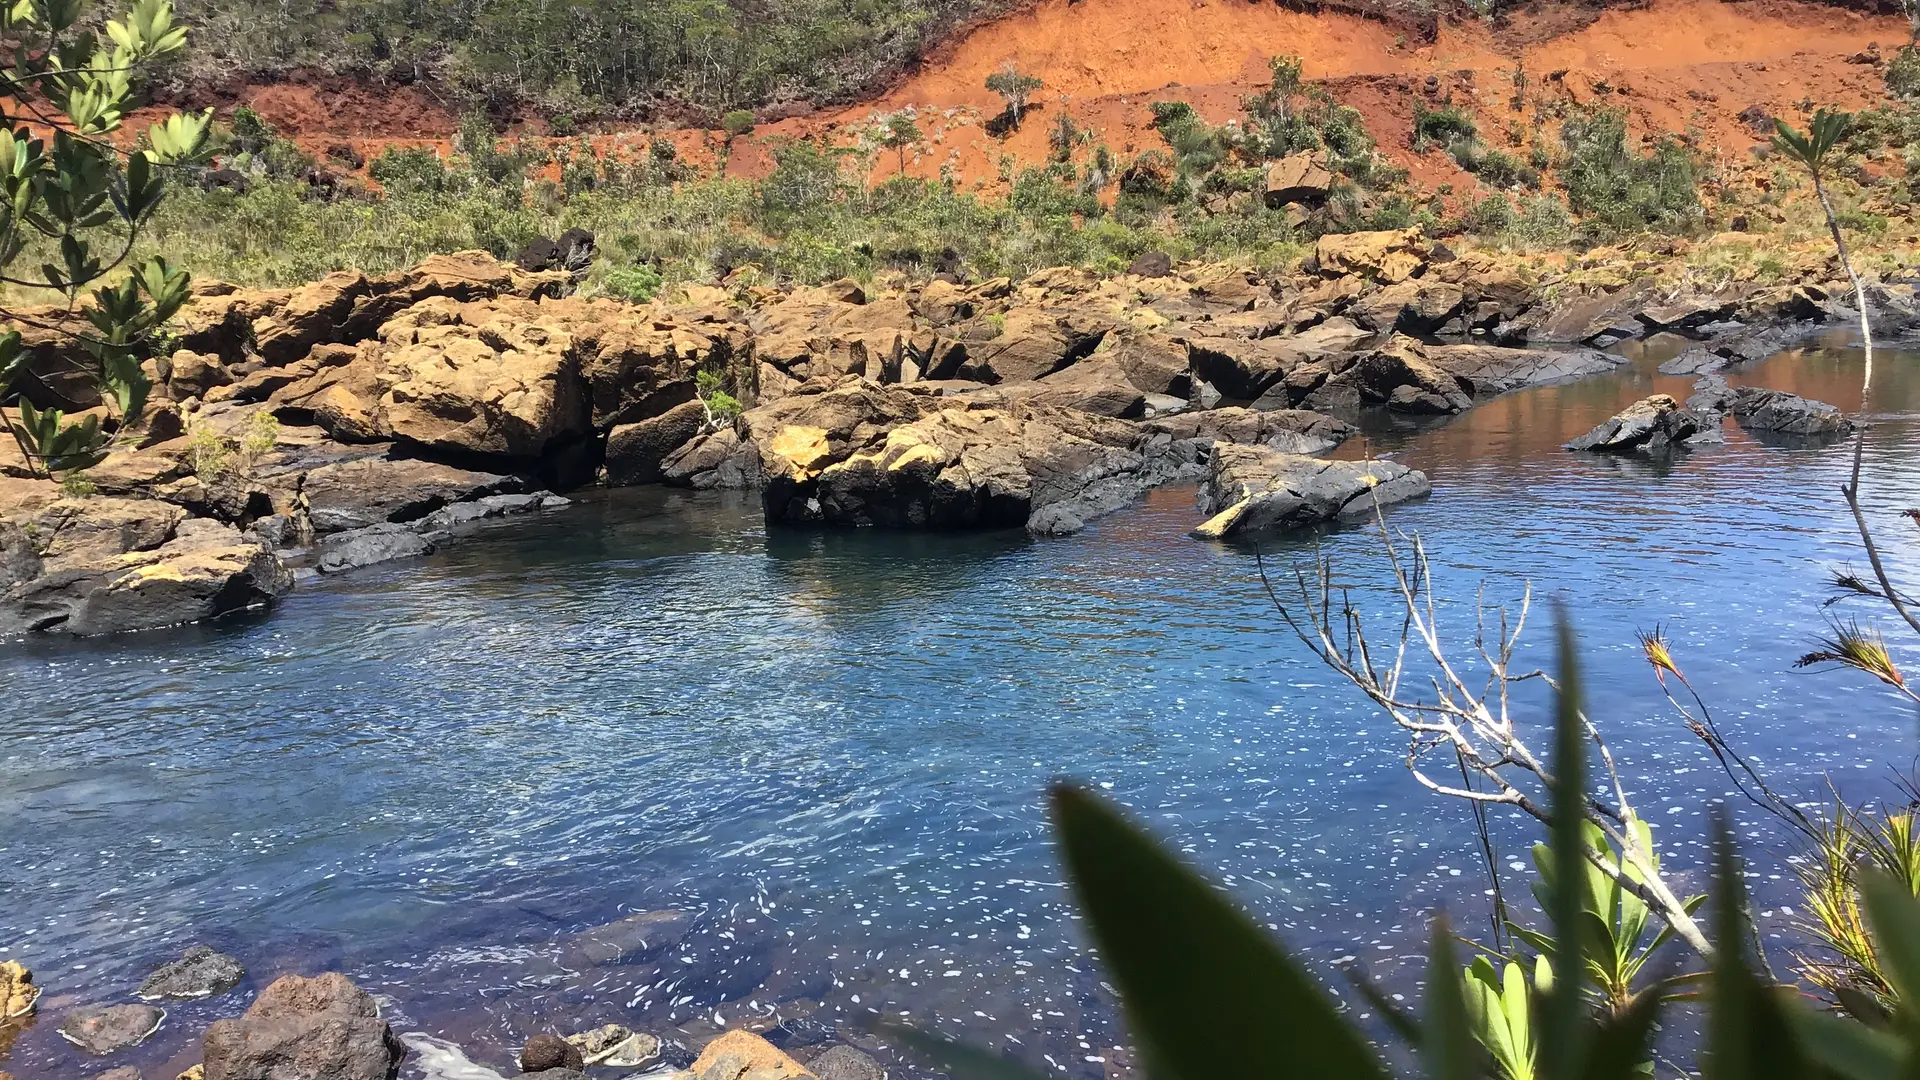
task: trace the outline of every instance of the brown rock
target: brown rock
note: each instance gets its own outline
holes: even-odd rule
[[[61,1037],[86,1053],[98,1056],[109,1054],[143,1042],[157,1030],[165,1018],[165,1012],[153,1005],[90,1006],[70,1010],[63,1019],[58,1030]]]
[[[1317,239],[1314,258],[1317,269],[1324,275],[1355,274],[1385,283],[1404,281],[1426,265],[1427,244],[1416,227],[1405,230],[1326,234]]]
[[[374,999],[337,972],[310,978],[285,976],[268,987],[241,1018],[217,1020],[207,1029],[203,1044],[204,1080],[276,1080],[297,1077],[303,1080],[393,1080],[406,1050],[379,1015]]]
[[[637,423],[615,426],[609,434],[605,454],[607,482],[611,487],[661,482],[665,477],[665,463],[674,453],[701,434],[705,425],[706,409],[699,400],[686,402],[658,416]]]
[[[552,1034],[539,1034],[529,1038],[522,1048],[519,1058],[520,1067],[523,1073],[537,1073],[552,1069],[584,1070],[584,1059],[580,1049],[560,1036]]]
[[[792,1080],[813,1076],[804,1066],[759,1036],[742,1030],[726,1032],[706,1046],[691,1068],[695,1080],[742,1080],[750,1076],[755,1080]]]
[[[1292,204],[1318,205],[1326,200],[1335,179],[1325,165],[1323,153],[1300,152],[1287,156],[1269,167],[1266,175],[1265,202],[1269,208],[1275,209]]]

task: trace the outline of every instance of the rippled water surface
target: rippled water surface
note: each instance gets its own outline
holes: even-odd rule
[[[234,951],[250,968],[249,993],[282,972],[340,968],[388,999],[398,1028],[451,1039],[476,1061],[502,1069],[527,1033],[616,1021],[669,1036],[768,1017],[787,1046],[849,1037],[849,1020],[880,1011],[991,1044],[1064,1075],[1096,1077],[1124,1065],[1110,994],[1074,928],[1041,813],[1047,780],[1064,775],[1104,788],[1178,843],[1324,973],[1356,962],[1390,980],[1410,981],[1427,911],[1444,902],[1470,923],[1486,886],[1465,812],[1412,784],[1396,732],[1305,656],[1263,594],[1252,550],[1194,542],[1192,489],[1169,489],[1073,538],[766,530],[751,499],[647,490],[589,499],[562,514],[501,527],[432,559],[304,587],[268,618],[83,644],[39,640],[0,649],[0,956],[25,960],[48,988],[38,1023],[0,1051],[0,1066],[25,1080],[138,1064],[161,1076],[193,1062],[204,1023],[242,1008],[246,995],[180,1006],[152,1042],[115,1060],[84,1061],[51,1030],[66,1006],[125,999],[149,969],[195,941]],[[1704,811],[1728,785],[1669,712],[1637,653],[1633,632],[1660,622],[1723,726],[1785,786],[1814,795],[1828,773],[1852,796],[1875,795],[1916,756],[1915,719],[1859,678],[1789,670],[1822,624],[1828,568],[1860,557],[1837,491],[1850,451],[1766,446],[1730,427],[1728,445],[1659,465],[1566,453],[1558,444],[1648,391],[1686,392],[1686,381],[1652,377],[1652,356],[1615,376],[1513,394],[1440,427],[1376,429],[1367,445],[1431,473],[1435,495],[1392,512],[1394,525],[1422,532],[1435,557],[1443,621],[1467,647],[1475,587],[1512,599],[1526,577],[1575,611],[1593,686],[1591,705],[1678,868],[1697,866]],[[1867,452],[1868,500],[1894,559],[1920,566],[1920,535],[1891,511],[1920,502],[1920,354],[1882,356]],[[1781,355],[1737,378],[1859,408],[1859,355],[1839,346]],[[1376,537],[1350,528],[1268,543],[1270,567],[1309,557],[1322,544],[1372,612],[1387,613]],[[642,948],[598,964],[571,935],[642,912],[659,912]],[[1791,891],[1777,877],[1759,882],[1767,932],[1789,934]],[[1764,868],[1789,853],[1784,839],[1754,824],[1749,843]],[[1529,834],[1503,821],[1504,864]]]

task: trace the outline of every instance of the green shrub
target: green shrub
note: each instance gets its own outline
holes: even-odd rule
[[[1626,115],[1622,110],[1590,109],[1567,116],[1560,131],[1563,156],[1556,169],[1572,210],[1603,234],[1652,229],[1677,232],[1696,227],[1703,219],[1698,190],[1698,164],[1691,153],[1670,136],[1660,139],[1648,154],[1635,153],[1626,146]]]
[[[1541,194],[1522,200],[1505,236],[1508,241],[1527,248],[1546,248],[1563,247],[1570,243],[1573,235],[1573,220],[1568,207],[1557,194]]]
[[[447,190],[450,182],[449,172],[436,153],[431,148],[389,146],[369,164],[369,175],[391,194],[441,193]]]
[[[1506,195],[1497,193],[1480,200],[1467,213],[1462,224],[1466,230],[1484,236],[1497,235],[1511,228],[1515,218],[1515,209]]]
[[[751,132],[755,126],[756,116],[751,110],[742,109],[730,111],[723,115],[720,122],[721,129],[731,136],[738,137]]]
[[[1884,79],[1888,93],[1896,99],[1907,102],[1920,102],[1920,51],[1910,45],[1901,48],[1885,66]]]
[[[619,267],[609,270],[603,279],[601,289],[604,294],[632,303],[644,303],[654,299],[663,283],[663,279],[659,271],[650,264],[642,263],[633,266]]]
[[[569,114],[561,113],[551,117],[549,121],[549,128],[552,135],[564,138],[573,135],[577,128],[576,120]]]
[[[1417,152],[1431,145],[1448,145],[1455,137],[1471,141],[1477,138],[1477,128],[1470,116],[1456,106],[1446,106],[1437,110],[1430,110],[1416,100],[1413,121],[1413,145]]]

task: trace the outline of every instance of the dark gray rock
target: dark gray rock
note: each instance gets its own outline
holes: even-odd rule
[[[1715,352],[1704,346],[1695,346],[1660,364],[1658,370],[1661,374],[1682,376],[1710,374],[1720,372],[1738,361]]]
[[[1216,539],[1269,529],[1296,528],[1336,519],[1366,517],[1384,506],[1429,494],[1431,487],[1425,474],[1388,460],[1330,461],[1255,446],[1215,443],[1209,459],[1209,474],[1202,491],[1202,509],[1213,516],[1193,531],[1196,538]]]
[[[157,1031],[165,1018],[165,1012],[155,1006],[126,1004],[110,1006],[91,1006],[74,1009],[65,1015],[57,1031],[61,1037],[88,1054],[104,1055],[139,1044]]]
[[[1732,392],[1727,410],[1742,427],[1755,431],[1813,439],[1845,437],[1855,429],[1855,425],[1833,405],[1781,391],[1755,387],[1739,387]]]
[[[193,946],[184,955],[153,972],[137,991],[137,996],[147,1000],[204,998],[222,994],[239,984],[246,972],[237,959],[204,946]]]
[[[571,500],[549,492],[484,496],[474,500],[450,504],[415,522],[408,526],[432,540],[437,533],[482,520],[521,515],[559,508],[570,504]]]
[[[1568,450],[1658,454],[1685,447],[1720,441],[1720,415],[1716,413],[1698,413],[1683,407],[1669,395],[1657,394],[1640,400],[1583,435],[1565,444]]]
[[[1137,256],[1127,268],[1127,273],[1141,277],[1160,278],[1169,276],[1172,271],[1172,259],[1166,252],[1153,251]]]
[[[1332,416],[1305,410],[1256,410],[1232,407],[1201,412],[1191,412],[1146,422],[1143,426],[1152,431],[1165,433],[1173,440],[1203,440],[1209,444],[1217,441],[1250,445],[1261,445],[1295,454],[1320,454],[1337,446],[1357,430],[1350,424]]]
[[[240,1018],[218,1020],[209,1026],[203,1040],[204,1080],[394,1080],[407,1049],[381,1018],[374,999],[338,972],[310,978],[286,976],[271,984]]]
[[[885,1080],[887,1074],[885,1068],[871,1056],[853,1047],[845,1045],[834,1045],[817,1054],[807,1063],[810,1071],[821,1080]]]
[[[308,471],[301,487],[314,533],[321,535],[363,528],[385,522],[404,522],[419,519],[450,503],[496,494],[524,490],[524,483],[514,477],[471,470],[420,460],[374,456],[328,464]]]
[[[1700,413],[1726,414],[1729,410],[1733,399],[1733,390],[1724,376],[1709,373],[1694,382],[1693,393],[1685,403],[1685,408]]]
[[[317,568],[323,573],[336,573],[399,559],[419,557],[431,554],[436,550],[435,542],[408,524],[384,522],[362,528],[326,536],[317,546],[315,554]]]

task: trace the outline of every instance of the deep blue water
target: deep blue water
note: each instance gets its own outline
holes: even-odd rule
[[[204,1023],[243,1008],[246,994],[178,1007],[152,1042],[115,1060],[86,1061],[52,1033],[64,1007],[126,998],[148,970],[196,940],[234,951],[250,968],[249,993],[283,972],[341,968],[387,999],[398,1029],[450,1039],[477,1061],[503,1070],[526,1034],[617,1021],[667,1036],[777,1013],[790,1045],[849,1037],[849,1021],[880,1011],[996,1046],[1065,1075],[1098,1076],[1123,1064],[1110,993],[1075,929],[1043,821],[1044,787],[1062,775],[1105,789],[1182,847],[1342,991],[1335,966],[1355,963],[1410,989],[1428,912],[1445,903],[1471,928],[1486,884],[1465,810],[1414,786],[1396,729],[1304,654],[1264,595],[1251,549],[1195,542],[1192,489],[1167,489],[1073,538],[765,530],[752,498],[649,490],[618,492],[536,521],[507,524],[430,559],[309,585],[261,619],[93,642],[33,641],[0,649],[0,956],[24,960],[48,989],[39,1020],[0,1062],[22,1080],[139,1064],[158,1076],[192,1063]],[[1723,726],[1784,787],[1818,797],[1828,775],[1851,797],[1878,795],[1916,756],[1915,717],[1862,677],[1790,670],[1824,624],[1828,568],[1861,558],[1837,490],[1850,450],[1766,447],[1730,427],[1728,444],[1661,467],[1569,454],[1557,444],[1654,388],[1685,395],[1684,381],[1653,378],[1650,358],[1619,375],[1514,394],[1438,428],[1377,431],[1369,443],[1431,473],[1435,495],[1392,512],[1393,526],[1422,533],[1434,557],[1444,622],[1465,657],[1475,588],[1507,600],[1531,577],[1539,600],[1529,659],[1548,664],[1546,597],[1565,599],[1581,633],[1594,713],[1678,869],[1698,866],[1706,812],[1729,785],[1660,698],[1633,635],[1660,622]],[[1892,512],[1920,501],[1920,353],[1882,356],[1868,447],[1866,496],[1893,559],[1920,566],[1920,533]],[[635,912],[672,909],[690,916],[684,937],[620,965],[566,966],[564,936]],[[1378,537],[1361,527],[1271,541],[1265,555],[1276,570],[1324,549],[1388,632]],[[1858,355],[1836,348],[1781,355],[1739,378],[1859,407]],[[1786,839],[1755,822],[1747,830],[1767,933],[1791,936]],[[1531,835],[1501,821],[1505,863]]]

